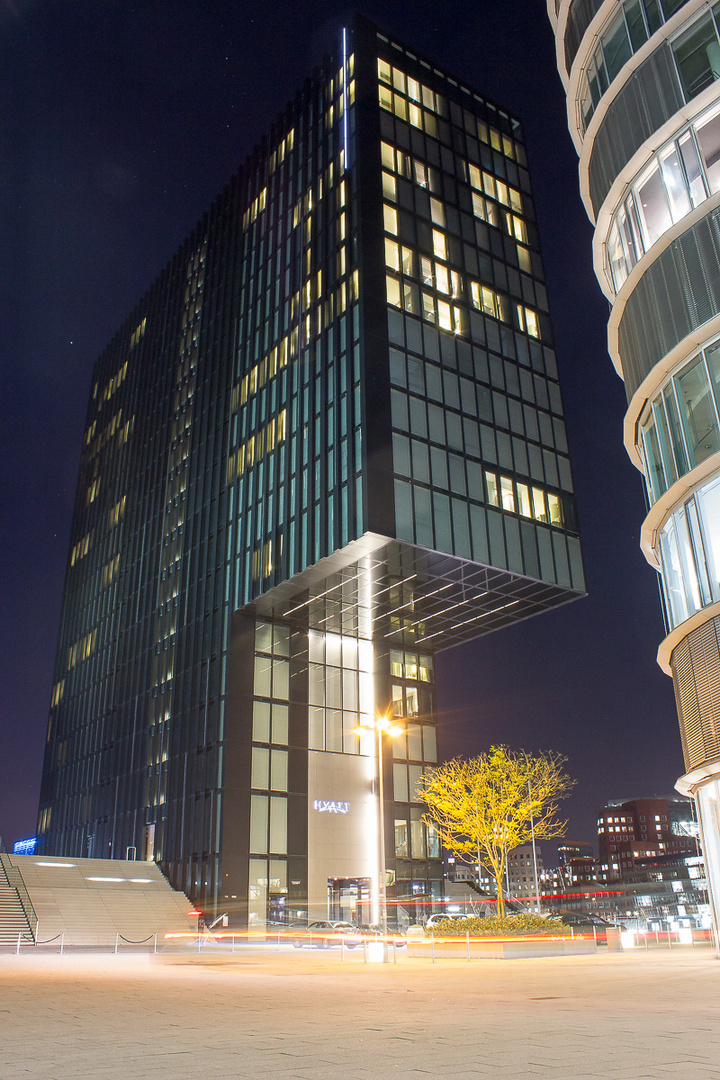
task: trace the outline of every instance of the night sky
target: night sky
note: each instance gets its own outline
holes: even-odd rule
[[[352,9],[329,0],[253,4],[239,0],[0,0],[2,193],[2,391],[2,714],[0,720],[0,834],[7,844],[34,833],[55,647],[79,453],[93,361],[178,246],[337,35]],[[683,768],[671,680],[655,665],[656,648],[664,635],[657,577],[638,550],[639,530],[645,511],[642,481],[621,446],[625,395],[606,353],[607,306],[591,270],[591,229],[577,193],[577,159],[569,136],[551,29],[541,0],[475,0],[444,5],[432,0],[371,1],[358,10],[520,117],[524,124],[544,255],[582,532],[589,597],[437,658],[444,755],[478,753],[500,740],[515,748],[560,750],[579,785],[566,805],[571,839],[594,839],[596,810],[610,799],[670,793]]]

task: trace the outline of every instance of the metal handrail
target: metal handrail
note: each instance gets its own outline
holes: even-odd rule
[[[6,855],[0,854],[0,858],[9,886],[16,890],[28,924],[29,930],[34,943],[37,931],[38,919],[21,873],[18,868],[12,865]]]

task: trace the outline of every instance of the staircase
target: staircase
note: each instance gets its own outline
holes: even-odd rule
[[[30,945],[35,943],[35,933],[37,926],[37,919],[20,873],[11,863],[6,855],[0,853],[0,946],[17,945],[19,935],[21,944]]]
[[[28,898],[28,906],[32,915],[21,928],[7,920],[4,911],[0,910],[0,944],[16,944],[18,931],[28,933],[27,944],[49,942],[60,938],[66,946],[93,947],[148,943],[151,948],[156,934],[158,947],[163,945],[165,933],[189,933],[196,928],[196,920],[187,914],[191,906],[186,896],[172,888],[158,866],[153,863],[121,860],[48,857],[11,855],[2,857],[10,887],[16,874]],[[0,877],[0,894],[3,881]]]

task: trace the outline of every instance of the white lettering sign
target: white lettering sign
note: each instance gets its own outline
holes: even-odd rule
[[[348,814],[351,803],[343,801],[336,801],[317,799],[313,803],[315,811],[322,812]]]

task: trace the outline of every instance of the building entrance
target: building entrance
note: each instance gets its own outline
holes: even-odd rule
[[[328,878],[328,916],[330,920],[351,922],[357,925],[370,924],[372,920],[372,909],[370,891],[370,878],[366,877],[358,878]]]

